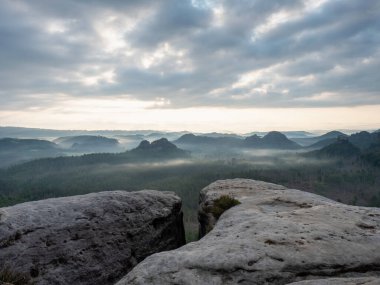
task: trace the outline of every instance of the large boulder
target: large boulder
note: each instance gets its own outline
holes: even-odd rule
[[[135,265],[146,257],[154,253],[177,248],[185,243],[180,198],[173,193],[147,190],[137,192],[115,191],[96,193],[78,196],[50,199],[20,204],[0,209],[0,256],[1,266],[15,276],[25,276],[31,283],[40,285],[49,284],[112,284],[132,269]]]
[[[302,280],[332,277],[380,275],[380,209],[372,208],[349,206],[309,193],[273,184],[243,179],[216,181],[201,191],[200,206],[200,219],[205,236],[197,242],[190,243],[176,250],[154,254],[138,265],[127,275],[117,285],[199,284],[285,284]],[[216,220],[214,213],[216,202],[223,196],[233,197],[242,203],[227,210]]]

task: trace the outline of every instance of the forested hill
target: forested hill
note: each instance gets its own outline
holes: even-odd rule
[[[189,157],[189,153],[181,149],[177,148],[174,144],[170,143],[167,139],[164,138],[150,143],[146,141],[141,142],[137,148],[121,153],[101,153],[87,154],[79,156],[73,156],[38,159],[11,167],[6,171],[10,174],[13,174],[26,172],[31,173],[40,173],[44,171],[59,171],[82,166],[102,164],[118,164],[133,163],[155,161],[163,161],[173,159],[185,158]]]

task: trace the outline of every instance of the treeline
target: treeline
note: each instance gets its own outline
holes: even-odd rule
[[[73,159],[62,158],[37,160],[6,170],[0,170],[0,208],[22,202],[41,199],[82,194],[93,192],[122,189],[129,191],[134,191],[144,189],[152,189],[175,192],[182,198],[183,202],[187,232],[190,240],[196,236],[197,226],[197,214],[199,191],[206,186],[218,179],[245,178],[261,180],[316,193],[344,203],[350,204],[380,207],[380,168],[371,166],[360,161],[343,159],[320,162],[287,162],[275,157],[270,163],[263,165],[241,159],[205,161],[205,160],[170,161],[151,160],[143,165],[131,163],[115,164],[111,153],[77,157]]]
[[[182,197],[185,205],[195,209],[198,205],[198,192],[203,187],[218,179],[225,179],[238,177],[262,180],[317,193],[347,203],[351,203],[355,200],[357,204],[366,205],[373,204],[373,195],[378,195],[380,190],[380,169],[348,160],[340,160],[322,164],[307,164],[283,165],[279,163],[265,166],[236,161],[229,163],[225,161],[189,161],[184,163],[174,164],[167,163],[146,164],[142,167],[132,164],[113,165],[106,162],[81,165],[75,165],[70,160],[70,166],[65,165],[65,158],[55,160],[63,164],[55,164],[48,170],[47,165],[48,160],[38,160],[7,170],[0,171],[0,206],[6,206],[19,202],[54,197],[82,194],[92,192],[119,189],[133,191],[145,188],[174,191]]]

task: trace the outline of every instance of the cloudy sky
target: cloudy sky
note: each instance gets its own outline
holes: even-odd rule
[[[0,0],[0,125],[70,129],[152,129],[208,131],[212,130],[241,132],[257,130],[336,129],[374,129],[380,127],[380,1],[369,0],[129,0]]]

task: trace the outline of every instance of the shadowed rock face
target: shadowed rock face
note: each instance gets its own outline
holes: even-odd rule
[[[144,190],[137,192],[115,191],[96,193],[85,195],[45,200],[20,204],[10,207],[0,209],[0,261],[6,266],[19,273],[28,275],[37,284],[112,284],[132,269],[135,265],[146,257],[159,251],[175,249],[185,243],[180,198],[170,192],[163,192]]]
[[[361,278],[331,278],[314,280],[302,281],[289,284],[290,285],[379,285],[380,283],[380,278],[374,277],[365,277]]]
[[[264,182],[241,179],[216,181],[201,191],[200,200],[200,221],[204,231],[211,230],[201,240],[186,245],[176,250],[155,254],[147,258],[137,266],[116,285],[201,284],[286,284],[302,280],[335,277],[351,277],[380,276],[380,209],[350,206],[335,202],[317,195]],[[217,221],[212,215],[212,203],[223,195],[229,195],[240,201],[240,204],[224,212]]]

